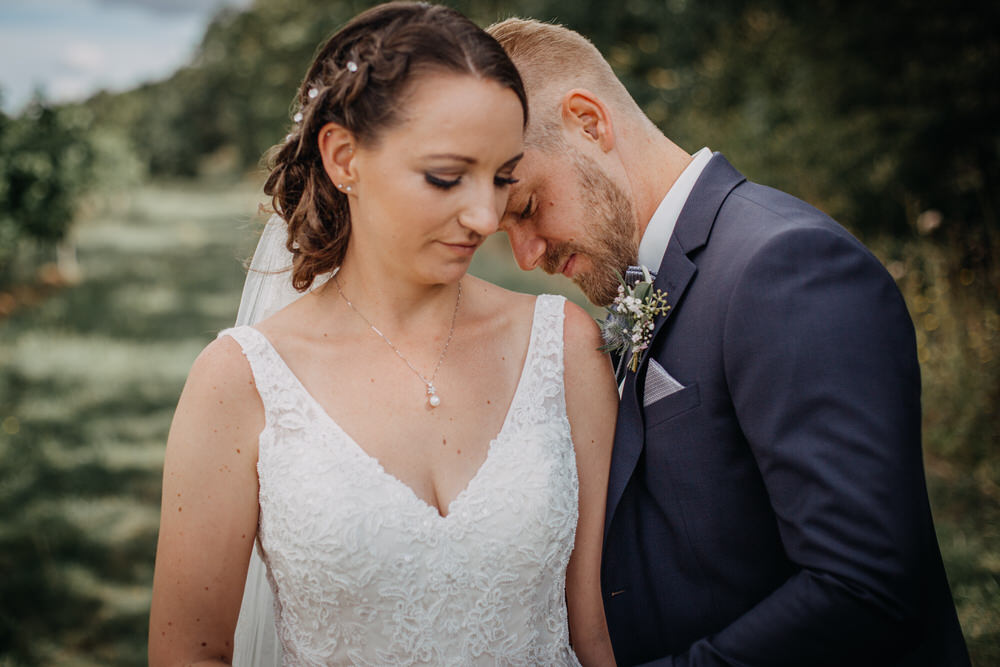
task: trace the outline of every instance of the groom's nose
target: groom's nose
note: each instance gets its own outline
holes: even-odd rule
[[[505,225],[504,229],[508,236],[515,259],[518,265],[522,270],[529,271],[537,267],[545,253],[546,245],[544,240],[524,226],[516,225]]]

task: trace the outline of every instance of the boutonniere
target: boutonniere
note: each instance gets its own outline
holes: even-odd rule
[[[644,279],[630,288],[622,278],[618,290],[618,294],[610,306],[606,308],[608,314],[604,320],[599,322],[600,330],[605,344],[598,349],[605,352],[615,352],[623,358],[626,354],[631,353],[628,367],[633,372],[637,371],[641,355],[650,343],[656,317],[666,314],[672,308],[667,303],[667,293],[653,287],[653,280],[647,268],[642,266]]]

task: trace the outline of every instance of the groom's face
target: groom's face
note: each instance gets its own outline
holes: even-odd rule
[[[593,160],[567,146],[556,154],[533,148],[528,148],[514,174],[518,181],[512,188],[500,226],[508,235],[515,258],[523,271],[540,267],[549,274],[562,273],[573,280],[593,303],[605,306],[617,295],[619,279],[627,266],[637,262],[638,236],[632,204],[622,189]]]

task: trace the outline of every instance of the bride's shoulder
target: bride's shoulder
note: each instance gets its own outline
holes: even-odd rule
[[[604,355],[597,350],[603,343],[597,323],[593,316],[582,307],[566,299],[564,306],[565,319],[564,328],[564,344],[567,356],[598,357]]]
[[[249,373],[250,369],[241,344],[239,340],[239,332],[243,329],[250,329],[250,327],[235,327],[235,328],[223,330],[213,341],[206,345],[196,359],[192,367],[192,373],[197,372],[210,376],[225,376],[233,374]]]
[[[257,397],[252,370],[241,345],[233,335],[221,335],[205,347],[194,361],[185,386],[185,393],[198,396],[211,395],[218,399],[228,399],[237,405],[248,399],[252,401]]]
[[[564,338],[567,348],[584,351],[591,351],[602,344],[598,327],[594,318],[587,310],[566,298],[556,295],[545,295],[541,297],[531,294],[516,292],[469,275],[464,281],[465,291],[480,303],[485,311],[500,314],[515,321],[527,324],[533,320],[539,298],[554,300],[561,304],[564,315]]]
[[[498,317],[511,318],[525,322],[530,322],[534,307],[535,299],[534,295],[512,291],[474,276],[468,275],[462,279],[463,299],[462,309],[466,308],[465,303],[469,303],[470,309],[480,312],[486,317]]]

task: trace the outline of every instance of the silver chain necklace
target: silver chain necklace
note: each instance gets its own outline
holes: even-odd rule
[[[450,328],[446,342],[429,379],[419,372],[408,359],[407,360],[392,341],[376,328],[367,317],[358,310],[342,291],[337,275],[333,275],[333,279],[338,292],[347,305],[368,325],[370,329],[386,342],[395,353],[426,386],[426,391],[428,398],[428,404],[432,409],[440,406],[441,400],[434,385],[434,380],[445,356],[453,336],[462,293],[461,282],[458,283],[458,291]]]

